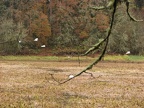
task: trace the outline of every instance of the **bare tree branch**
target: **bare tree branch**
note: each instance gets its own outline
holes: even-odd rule
[[[127,10],[126,11],[131,20],[137,22],[142,21],[144,20],[138,20],[133,17],[129,12],[129,0],[127,0],[126,3]]]
[[[94,65],[95,65],[99,62],[101,61],[104,56],[106,52],[109,40],[109,38],[111,34],[115,18],[116,9],[117,9],[118,2],[121,2],[118,0],[110,0],[107,6],[105,8],[104,6],[100,7],[90,7],[90,8],[95,10],[99,10],[107,8],[112,7],[112,16],[110,25],[107,36],[103,39],[98,42],[100,43],[97,43],[89,49],[88,50],[85,54],[82,55],[86,55],[94,51],[100,47],[102,45],[104,45],[103,51],[102,52],[98,58],[92,63],[89,65],[84,69],[82,71],[75,75],[71,78],[65,80],[61,82],[57,81],[54,77],[55,76],[51,75],[54,80],[60,84],[63,84],[79,76],[84,73],[88,73],[87,70],[88,70],[92,69]],[[130,15],[129,10],[129,0],[128,0],[123,1],[127,3],[126,4],[127,10],[126,10],[128,15],[131,19],[133,21],[140,21],[142,20],[137,20],[133,17]],[[89,73],[92,77],[94,75],[91,73]]]
[[[119,2],[123,2],[119,0],[109,0],[108,4],[105,8],[105,6],[93,7],[92,6],[90,7],[91,9],[100,10],[107,8],[113,8],[113,6],[114,2],[118,3]],[[137,21],[135,22],[144,21],[142,20],[138,20],[131,15],[129,11],[129,5],[130,1],[128,0],[124,0],[124,1],[126,5],[127,10],[126,11],[128,15],[132,21]]]
[[[113,6],[112,18],[111,21],[109,30],[107,36],[106,35],[105,39],[102,40],[102,41],[95,45],[86,52],[85,55],[86,55],[100,47],[100,45],[104,44],[105,43],[104,49],[103,50],[101,54],[98,58],[99,59],[97,59],[92,63],[89,65],[84,69],[80,72],[78,74],[74,75],[74,77],[67,79],[61,82],[59,82],[55,79],[53,75],[52,74],[52,78],[60,84],[63,84],[79,76],[84,73],[88,73],[85,71],[92,69],[94,65],[95,65],[100,61],[101,61],[104,56],[106,52],[109,40],[110,35],[113,27],[115,14],[117,5],[117,1],[114,1]],[[93,76],[92,73],[91,76]]]
[[[109,0],[108,5],[106,6],[98,6],[100,7],[93,6],[95,7],[90,6],[90,8],[96,10],[100,10],[108,8],[115,8],[113,6],[116,1],[117,3],[117,0]]]

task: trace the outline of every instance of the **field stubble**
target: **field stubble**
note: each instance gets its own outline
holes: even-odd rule
[[[39,61],[41,62],[31,61],[0,61],[0,108],[144,108],[144,63],[122,63],[102,62],[97,65],[90,71],[96,78],[92,78],[89,74],[84,74],[77,78],[69,82],[62,85],[58,85],[52,78],[50,74],[53,74],[56,79],[60,81],[67,79],[70,74],[75,74],[81,71],[89,63],[83,62],[79,66],[78,62],[45,62]]]

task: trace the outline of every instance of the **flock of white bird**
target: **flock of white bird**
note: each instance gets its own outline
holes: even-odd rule
[[[132,53],[129,51],[128,51],[124,54],[129,55]],[[36,42],[40,39],[37,38],[35,38],[34,41]],[[41,45],[42,48],[45,48],[47,46],[45,45]],[[19,40],[19,44],[20,43],[23,41]]]
[[[71,79],[75,76],[71,74],[71,75],[68,76],[69,79]],[[129,51],[128,51],[124,54],[129,55],[132,53]],[[36,42],[40,39],[37,38],[35,38],[34,41]],[[42,48],[45,48],[47,46],[45,45],[41,45]],[[20,44],[22,41],[19,41]]]
[[[34,41],[36,42],[40,39],[37,38],[35,38]],[[45,48],[47,46],[45,45],[41,45],[42,48]],[[21,39],[20,41],[19,39],[19,43],[22,43]]]
[[[41,45],[42,48],[45,48],[47,46],[45,45]],[[37,42],[38,40],[38,38],[35,38],[34,41]]]

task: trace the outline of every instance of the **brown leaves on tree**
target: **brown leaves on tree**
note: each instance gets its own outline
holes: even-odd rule
[[[110,20],[108,16],[103,13],[100,13],[96,15],[96,20],[97,26],[100,31],[105,31],[109,26],[109,24]]]
[[[37,17],[32,23],[31,26],[31,32],[33,36],[39,38],[39,40],[37,44],[39,46],[43,44],[47,45],[45,44],[47,44],[47,40],[50,35],[51,37],[51,30],[50,25],[48,19],[46,15],[42,13],[39,13],[38,19]]]

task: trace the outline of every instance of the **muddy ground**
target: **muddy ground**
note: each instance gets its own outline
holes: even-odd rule
[[[88,72],[92,73],[95,78],[91,77],[90,74],[84,74],[77,78],[62,85],[58,84],[55,80],[62,81],[68,79],[69,75],[73,74],[74,75],[79,72],[87,66],[90,62],[82,62],[79,66],[79,62],[55,62],[33,61],[0,61],[0,108],[144,108],[144,63],[126,63],[106,62],[102,62],[95,66],[92,70],[88,71]],[[54,80],[51,75],[52,73],[55,79]]]

